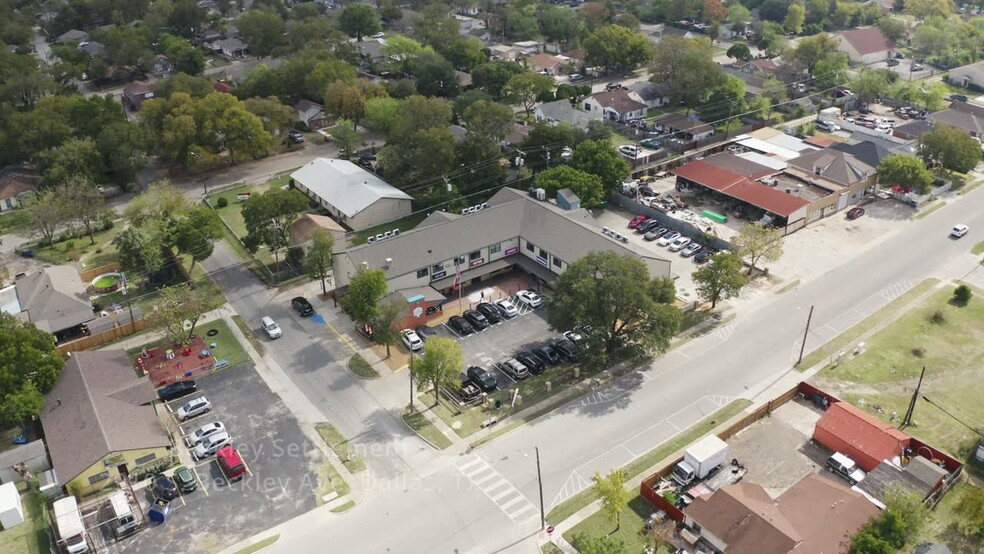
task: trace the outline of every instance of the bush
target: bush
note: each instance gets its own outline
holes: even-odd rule
[[[921,347],[916,347],[911,350],[912,355],[918,358],[923,358],[925,355],[925,349]]]
[[[931,317],[931,322],[935,324],[943,324],[946,320],[945,314],[942,310],[938,309],[933,314]]]
[[[224,208],[228,205],[228,201],[224,196],[220,196],[217,201],[216,204],[218,208]]]
[[[301,121],[296,121],[293,126],[295,130],[302,132],[308,132],[310,131],[309,127],[305,122]]]
[[[953,303],[959,305],[963,306],[968,304],[972,296],[972,292],[969,286],[962,284],[957,287],[954,291],[953,298]]]

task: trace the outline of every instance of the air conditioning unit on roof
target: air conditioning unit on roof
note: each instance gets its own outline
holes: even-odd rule
[[[368,243],[371,244],[376,242],[376,238],[373,236],[369,236],[367,240]]]

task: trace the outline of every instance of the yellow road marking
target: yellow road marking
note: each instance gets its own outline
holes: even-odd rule
[[[331,323],[326,320],[325,325],[333,331],[354,353],[358,353],[360,351],[358,347],[349,339],[347,335],[344,335],[335,328]]]

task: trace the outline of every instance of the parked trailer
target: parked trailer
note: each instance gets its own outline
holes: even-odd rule
[[[80,554],[89,552],[85,529],[79,511],[76,499],[70,496],[56,501],[53,505],[56,529],[58,537],[58,544],[69,554]]]

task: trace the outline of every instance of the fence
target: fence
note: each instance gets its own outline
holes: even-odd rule
[[[121,266],[117,261],[109,264],[95,268],[90,269],[80,272],[80,277],[83,283],[89,283],[94,279],[100,275],[107,273],[119,272]]]
[[[691,223],[677,219],[659,210],[641,204],[632,199],[621,194],[615,194],[609,200],[615,204],[634,213],[646,215],[658,221],[664,226],[688,236],[697,241],[717,250],[723,250],[731,247],[729,242],[717,237],[712,237]]]
[[[122,324],[98,333],[57,345],[59,354],[63,356],[70,352],[89,350],[124,337],[129,336],[150,327],[150,323],[145,319],[139,319],[130,324]]]

